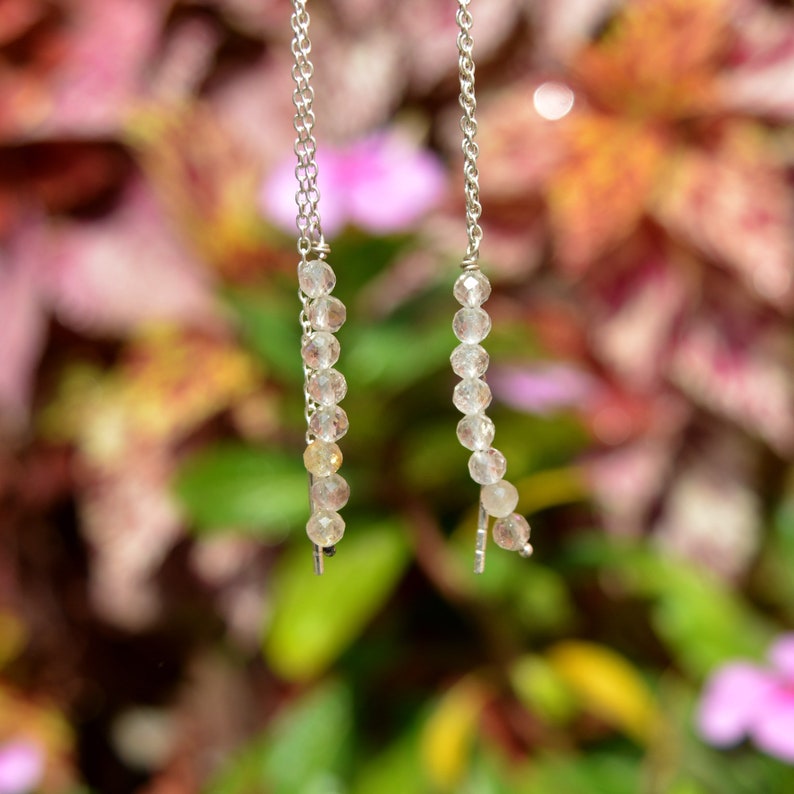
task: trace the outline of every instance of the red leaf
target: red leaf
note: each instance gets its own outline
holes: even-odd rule
[[[739,329],[739,319],[734,315],[722,317],[697,318],[682,334],[671,364],[670,378],[697,402],[734,421],[765,440],[772,448],[782,454],[790,454],[794,449],[794,395],[787,341],[780,328],[748,325]]]
[[[683,155],[671,171],[669,179],[662,189],[657,212],[663,223],[674,233],[681,235],[717,261],[735,271],[753,292],[770,303],[780,306],[790,306],[792,295],[792,264],[794,257],[791,228],[794,217],[794,203],[782,169],[777,169],[764,152],[765,141],[758,139],[753,130],[739,129],[733,131],[731,138],[714,153],[691,152]]]

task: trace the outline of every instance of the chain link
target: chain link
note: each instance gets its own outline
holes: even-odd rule
[[[463,135],[462,150],[464,157],[464,187],[466,206],[467,244],[466,255],[461,266],[465,269],[476,269],[478,265],[480,244],[483,234],[479,222],[482,209],[479,196],[479,174],[477,164],[479,147],[475,139],[477,132],[475,86],[475,67],[473,57],[472,16],[469,10],[470,0],[460,0],[456,18],[459,29],[457,41],[459,55],[460,103],[463,113],[460,124]]]
[[[314,250],[321,259],[328,254],[328,247],[322,236],[318,206],[320,197],[317,185],[316,139],[313,134],[315,119],[313,109],[314,91],[310,83],[315,70],[309,56],[312,48],[309,33],[310,18],[306,8],[307,0],[293,0],[293,12],[291,18],[291,27],[294,34],[291,47],[295,60],[291,71],[294,82],[293,99],[295,110],[293,125],[297,135],[294,145],[294,150],[297,160],[295,171],[298,187],[295,197],[297,208],[296,225],[299,233],[297,248],[303,262],[307,261],[309,254]],[[316,440],[309,429],[309,422],[319,405],[309,395],[308,385],[312,370],[304,363],[304,413],[306,424],[306,444]],[[306,342],[313,330],[307,314],[308,300],[300,289],[298,293],[301,304],[299,321],[302,332],[302,344]]]
[[[316,140],[313,134],[315,116],[313,111],[314,91],[310,83],[315,70],[309,57],[312,47],[308,32],[310,19],[306,6],[308,0],[293,0],[293,12],[291,18],[293,37],[291,49],[295,59],[292,69],[292,75],[295,85],[293,92],[293,103],[295,107],[294,126],[297,135],[294,146],[297,162],[295,173],[298,184],[296,195],[297,212],[296,223],[299,235],[297,248],[304,262],[314,247],[319,256],[323,257],[324,240],[322,234],[318,207],[320,195],[317,183]]]

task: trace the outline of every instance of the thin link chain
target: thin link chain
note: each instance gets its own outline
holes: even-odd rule
[[[322,235],[318,207],[320,196],[317,184],[316,140],[313,134],[315,119],[313,109],[314,91],[310,83],[315,69],[310,59],[311,43],[308,32],[310,19],[306,6],[307,0],[293,0],[293,12],[291,16],[291,26],[294,33],[291,47],[295,60],[291,73],[296,86],[293,91],[293,102],[295,109],[293,125],[297,135],[294,145],[294,150],[297,160],[295,171],[298,187],[295,197],[297,208],[296,225],[299,233],[297,249],[304,263],[314,247],[320,257],[324,258],[327,252]],[[303,364],[306,432],[306,444],[312,443],[314,436],[309,430],[309,421],[319,406],[309,395],[308,386],[311,370]],[[308,298],[299,290],[301,309],[299,316],[303,344],[313,331],[307,314]]]
[[[475,269],[478,265],[480,244],[482,237],[482,230],[479,224],[482,209],[479,197],[479,174],[477,164],[479,147],[475,140],[477,132],[475,86],[475,67],[473,57],[472,17],[469,11],[470,0],[459,0],[459,6],[456,16],[459,32],[457,38],[459,58],[460,95],[459,100],[463,113],[460,124],[463,135],[462,150],[464,157],[464,186],[466,205],[467,243],[466,255],[461,266],[465,269]]]
[[[292,75],[295,85],[293,96],[295,114],[293,123],[296,134],[294,149],[297,160],[295,171],[298,187],[295,196],[297,207],[296,224],[298,231],[297,249],[302,263],[306,263],[309,254],[313,252],[323,260],[329,251],[322,234],[318,205],[320,194],[317,184],[316,140],[313,134],[315,116],[313,111],[314,91],[310,82],[315,70],[309,56],[311,52],[311,42],[308,34],[310,19],[306,6],[307,0],[293,0],[293,12],[291,16],[291,27],[294,34],[291,47],[295,60],[292,70]],[[304,361],[303,368],[304,415],[306,424],[305,439],[307,446],[316,440],[310,429],[310,421],[319,406],[309,393],[309,384],[312,370]],[[308,340],[313,330],[308,315],[309,298],[299,288],[298,293],[301,305],[299,320],[302,333],[301,345]],[[319,575],[324,572],[323,550],[313,543],[314,572]],[[309,472],[308,479],[310,513],[315,513],[311,493],[313,478]]]
[[[318,208],[320,197],[317,181],[316,142],[313,132],[315,117],[313,110],[314,91],[310,83],[315,69],[309,57],[312,45],[308,34],[310,19],[306,6],[308,0],[293,0],[293,12],[291,18],[291,26],[293,31],[292,50],[295,60],[291,73],[296,86],[293,92],[293,103],[295,107],[294,127],[297,134],[294,146],[297,162],[295,171],[298,187],[295,197],[298,209],[296,223],[299,234],[297,248],[304,261],[314,246],[323,249],[324,245]],[[322,257],[322,250],[317,251]]]

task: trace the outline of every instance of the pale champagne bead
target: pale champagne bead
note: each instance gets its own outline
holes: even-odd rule
[[[488,368],[489,362],[489,356],[486,350],[478,344],[460,344],[452,352],[450,359],[453,371],[461,378],[478,378],[482,376]]]
[[[468,465],[470,474],[473,480],[482,485],[489,485],[497,482],[502,479],[506,471],[506,460],[503,454],[498,450],[494,448],[486,450],[474,451],[470,457]]]
[[[503,518],[508,516],[515,510],[518,503],[519,495],[515,486],[506,480],[499,480],[498,482],[488,485],[483,486],[481,493],[481,502],[487,513],[491,516],[498,518]]]
[[[338,361],[340,354],[340,344],[336,337],[328,332],[318,331],[305,338],[302,345],[301,353],[304,363],[310,368],[316,370],[327,369],[331,367]]]
[[[475,270],[465,272],[459,276],[455,283],[453,290],[454,297],[462,306],[471,308],[478,307],[487,301],[491,293],[491,286],[488,278],[481,271]]]
[[[513,513],[505,517],[499,518],[494,524],[492,532],[494,540],[498,546],[506,550],[522,552],[522,556],[529,556],[532,552],[532,548],[528,543],[530,535],[530,527],[526,519],[518,513]]]
[[[462,342],[469,344],[479,343],[487,337],[491,329],[491,320],[487,312],[480,308],[463,308],[457,311],[453,320],[453,330],[457,338]]]
[[[317,510],[310,518],[306,526],[306,531],[309,538],[315,545],[325,548],[333,546],[342,539],[345,529],[345,522],[339,514],[331,510]]]
[[[314,480],[311,490],[312,503],[316,509],[321,509],[337,511],[346,505],[349,499],[350,493],[349,485],[343,477],[338,474],[333,474],[327,477],[318,478]]]
[[[312,328],[317,331],[324,331],[335,333],[341,328],[346,319],[346,308],[340,300],[331,296],[324,296],[312,300],[307,309],[307,315]]]
[[[308,445],[304,453],[303,458],[306,469],[312,474],[318,477],[326,477],[336,472],[341,466],[343,458],[340,448],[337,444],[320,440],[315,440]]]
[[[318,408],[311,416],[309,422],[309,431],[319,439],[330,442],[337,441],[347,433],[349,428],[349,422],[346,412],[338,405]]]
[[[321,405],[329,407],[334,405],[343,400],[347,392],[347,384],[343,375],[338,371],[332,368],[315,371],[309,379],[307,389],[311,398]]]
[[[474,414],[482,411],[490,405],[492,397],[491,391],[489,387],[484,381],[477,379],[464,379],[455,386],[453,393],[453,403],[458,410],[465,414]]]
[[[463,417],[457,425],[457,436],[461,444],[469,450],[484,450],[490,447],[494,439],[495,429],[493,421],[483,413],[477,413]]]
[[[298,265],[298,277],[300,288],[304,294],[311,298],[317,298],[332,292],[336,282],[336,277],[332,268],[325,262],[321,260],[309,260]]]

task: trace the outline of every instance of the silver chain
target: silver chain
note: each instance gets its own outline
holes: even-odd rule
[[[293,12],[291,18],[291,26],[293,31],[292,50],[295,60],[291,73],[296,86],[293,92],[293,103],[295,107],[294,127],[297,134],[294,146],[297,163],[295,171],[298,187],[295,198],[298,208],[296,222],[299,235],[297,247],[304,262],[313,247],[319,248],[318,254],[322,256],[324,245],[318,208],[320,195],[317,183],[316,141],[313,132],[315,117],[313,109],[314,91],[310,83],[315,70],[309,57],[312,45],[308,34],[310,19],[306,6],[308,0],[293,0]]]
[[[464,186],[466,205],[467,245],[466,255],[462,263],[463,269],[476,269],[478,265],[480,244],[482,237],[482,230],[479,224],[482,209],[479,196],[479,174],[477,164],[479,147],[475,140],[477,132],[475,86],[475,67],[473,57],[472,17],[469,11],[470,0],[459,0],[459,6],[456,16],[459,32],[457,38],[459,57],[460,98],[459,102],[463,112],[460,125],[463,134],[462,147],[464,158]]]
[[[306,8],[307,0],[293,0],[293,12],[291,16],[291,26],[294,33],[291,47],[295,60],[292,70],[292,76],[295,83],[293,98],[295,113],[293,124],[297,136],[294,145],[294,150],[297,160],[295,171],[298,187],[295,197],[297,208],[296,225],[299,233],[297,247],[303,263],[314,249],[321,258],[325,257],[328,251],[322,235],[318,207],[320,196],[317,184],[316,140],[313,134],[315,116],[313,111],[314,91],[310,83],[315,69],[309,57],[312,45],[309,36],[310,17]],[[315,438],[308,428],[310,420],[318,406],[309,394],[308,387],[311,370],[303,364],[306,432],[306,444],[311,443]],[[301,306],[299,321],[302,332],[302,344],[311,335],[312,329],[307,313],[309,299],[299,290]]]

